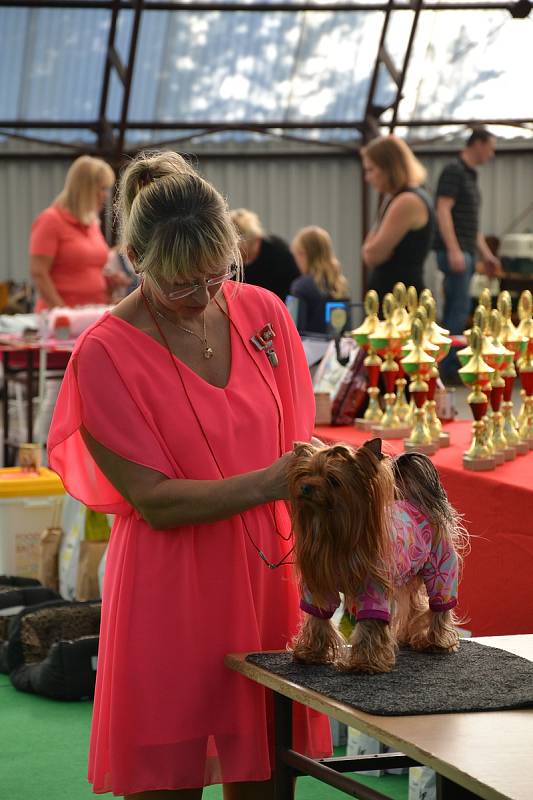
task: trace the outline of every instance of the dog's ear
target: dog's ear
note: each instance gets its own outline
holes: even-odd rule
[[[382,439],[377,437],[366,441],[363,446],[371,451],[376,457],[380,462],[385,457],[382,451]]]
[[[309,443],[305,442],[295,442],[293,447],[293,451],[296,457],[309,456],[313,455],[317,448],[313,445]]]

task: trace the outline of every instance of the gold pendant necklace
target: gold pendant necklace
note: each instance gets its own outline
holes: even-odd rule
[[[202,315],[203,327],[203,336],[192,330],[170,319],[160,312],[151,300],[143,292],[143,296],[152,307],[156,314],[170,324],[191,335],[192,335],[201,341],[203,346],[203,350],[202,354],[205,359],[213,358],[214,352],[207,339],[205,310]]]

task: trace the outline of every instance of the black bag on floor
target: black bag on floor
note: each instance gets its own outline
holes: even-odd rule
[[[11,682],[19,690],[64,700],[75,700],[94,696],[101,602],[74,602],[56,600],[24,609],[14,619],[7,648],[7,664]]]
[[[37,579],[15,576],[0,575],[0,585],[18,587],[23,587],[42,586],[41,582]]]
[[[3,584],[1,580],[8,580],[0,575],[0,672],[8,674],[9,670],[7,664],[7,645],[16,614],[20,613],[22,607],[34,606],[51,600],[60,599],[60,595],[56,592],[40,585],[25,585]]]

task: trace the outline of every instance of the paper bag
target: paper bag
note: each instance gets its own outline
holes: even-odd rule
[[[82,540],[79,544],[79,553],[77,579],[75,593],[76,599],[82,601],[100,599],[100,593],[98,577],[98,568],[107,547],[107,541],[98,541]]]
[[[40,538],[39,553],[38,578],[44,587],[58,591],[59,587],[59,552],[62,535],[62,529],[59,527],[50,527],[43,531]]]

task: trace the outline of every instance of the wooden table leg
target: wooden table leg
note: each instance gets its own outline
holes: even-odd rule
[[[275,729],[275,739],[276,743],[274,772],[275,776],[275,800],[293,800],[294,794],[294,773],[285,763],[281,755],[282,751],[292,749],[292,700],[274,691]]]

